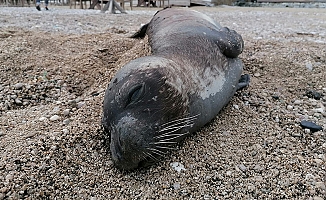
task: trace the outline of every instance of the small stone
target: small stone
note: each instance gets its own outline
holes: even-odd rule
[[[53,115],[50,119],[50,121],[55,121],[60,119],[60,116],[56,115]]]
[[[311,63],[309,62],[310,63],[306,63],[306,67],[310,72],[313,68],[313,67]]]
[[[52,110],[53,114],[57,114],[55,115],[59,114],[60,108],[61,107],[57,106],[55,108],[54,106],[53,112]]]
[[[178,162],[174,162],[169,165],[175,170],[179,172],[183,171],[181,170],[187,170],[183,167],[185,166]]]
[[[16,98],[15,101],[16,104],[18,105],[22,105],[23,103],[20,99]]]
[[[31,132],[29,133],[24,137],[27,138],[31,138],[37,134],[35,132]]]
[[[254,76],[256,77],[260,77],[262,75],[259,73],[255,73]]]
[[[324,162],[320,159],[313,159],[315,163],[319,165],[323,163]]]
[[[179,182],[177,182],[173,184],[173,188],[176,190],[180,189],[181,186]]]
[[[314,200],[324,200],[324,198],[318,196],[314,196],[313,199]]]
[[[76,100],[70,100],[69,99],[68,104],[74,108],[77,107],[77,103]]]
[[[300,100],[296,100],[292,103],[295,105],[299,105],[302,104],[302,101]]]
[[[85,105],[85,102],[78,102],[77,104],[77,108],[80,108]]]
[[[258,164],[257,163],[253,169],[257,172],[262,171],[262,167]]]
[[[306,134],[310,134],[311,133],[310,129],[304,129],[304,131]]]
[[[44,121],[48,118],[44,117],[41,117],[40,116],[39,121]]]
[[[302,134],[298,132],[293,132],[292,135],[294,137],[302,137]]]
[[[317,92],[314,90],[307,90],[305,95],[310,98],[312,98],[318,100],[323,96],[318,92]]]
[[[323,182],[316,182],[315,185],[316,187],[322,190],[326,190],[325,183]]]
[[[324,109],[322,108],[318,108],[314,109],[314,112],[321,113],[325,112],[324,111]]]
[[[65,109],[63,112],[64,117],[65,116],[68,116],[70,113],[70,109]]]
[[[68,125],[70,123],[70,119],[67,119],[63,120],[63,125]]]
[[[61,131],[65,134],[68,134],[69,132],[69,130],[68,129],[64,129]]]
[[[248,170],[247,169],[245,165],[241,164],[238,165],[238,166],[240,170],[244,172]]]
[[[300,122],[301,127],[309,129],[313,132],[316,132],[322,130],[322,127],[312,122],[303,120],[303,121]]]
[[[289,105],[287,106],[287,110],[293,110],[293,106]]]
[[[25,85],[22,83],[18,83],[14,85],[14,88],[18,90],[23,89],[21,88]]]
[[[12,174],[8,174],[5,178],[8,182],[9,181],[13,180],[13,178],[14,178]]]

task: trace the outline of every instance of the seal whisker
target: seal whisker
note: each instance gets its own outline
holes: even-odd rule
[[[147,154],[147,157],[149,157],[154,160],[158,161],[158,158],[157,158],[150,153],[149,152],[145,152],[144,152],[146,156]]]
[[[163,140],[163,142],[176,139],[183,136],[188,134],[188,132],[187,132],[183,134],[178,134],[177,136],[170,138],[160,140],[161,143]]]
[[[165,142],[157,141],[159,142],[148,143],[151,144],[155,144],[153,145],[161,144],[166,145],[164,144],[170,145],[177,144],[177,142]]]
[[[171,125],[162,129],[158,131],[159,133],[165,131],[178,128],[181,127],[181,128],[185,127],[189,127],[193,125],[194,123],[194,121],[184,121],[180,122],[176,124]],[[181,126],[177,126],[181,124],[182,124]]]
[[[155,139],[164,138],[176,136],[179,136],[180,134],[181,133],[169,134],[171,133],[163,135],[162,135],[155,137]]]
[[[201,114],[199,114],[189,117],[181,118],[168,122],[161,125],[162,127],[165,126],[169,127],[170,125],[168,124],[175,124],[177,122],[184,120],[194,120]]]
[[[166,153],[163,152],[157,149],[153,148],[146,148],[151,151],[151,152],[163,157]]]
[[[177,150],[177,148],[168,147],[164,146],[160,146],[156,145],[155,147],[157,148],[164,149],[173,150]]]
[[[154,137],[154,139],[162,138],[163,137],[167,137],[171,135],[175,135],[171,133],[175,133],[175,132],[180,130],[185,127],[188,127],[186,126],[179,126],[181,127],[176,127],[176,129],[166,133],[159,135]]]

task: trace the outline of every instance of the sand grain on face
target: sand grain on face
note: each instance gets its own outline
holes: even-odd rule
[[[326,14],[323,9],[250,8],[224,7],[211,8],[203,7],[191,8],[204,13],[241,34],[245,42],[245,51],[240,55],[245,65],[245,73],[251,74],[252,78],[250,87],[236,94],[228,106],[208,125],[190,137],[164,160],[150,168],[122,174],[113,165],[100,124],[104,92],[110,79],[121,66],[131,60],[150,53],[146,40],[134,40],[126,37],[133,33],[143,24],[148,23],[155,9],[129,11],[127,15],[115,15],[103,14],[96,10],[72,10],[53,6],[49,12],[38,12],[34,7],[28,8],[0,7],[0,199],[18,198],[99,199],[219,199],[234,198],[271,199],[275,198],[296,199],[322,199],[326,197],[326,135],[326,47]],[[304,120],[310,121],[322,126],[323,130],[316,132],[302,128],[299,123]]]

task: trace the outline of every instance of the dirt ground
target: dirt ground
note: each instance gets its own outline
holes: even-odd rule
[[[50,6],[50,11],[37,11],[35,7],[25,8],[0,7],[0,199],[155,199],[308,199],[321,200],[326,198],[326,16],[325,9],[272,8],[214,7],[197,7],[189,8],[205,13],[223,25],[235,30],[242,35],[245,42],[245,51],[240,55],[245,65],[244,73],[249,73],[252,78],[250,87],[236,94],[234,98],[211,123],[189,138],[161,162],[149,168],[128,172],[120,172],[113,165],[100,124],[104,92],[109,81],[119,68],[132,59],[149,54],[147,41],[127,38],[143,24],[148,23],[157,9],[152,8],[144,9],[136,8],[126,14],[104,14],[97,10],[69,9],[57,6]],[[300,127],[301,120],[309,120],[323,127],[322,131],[314,132]],[[181,166],[177,169],[174,164]]]

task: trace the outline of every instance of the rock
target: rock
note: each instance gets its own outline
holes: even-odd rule
[[[14,88],[18,90],[22,89],[24,85],[23,83],[18,83],[14,85]]]
[[[61,131],[65,134],[68,134],[69,132],[69,130],[68,129],[64,129]]]
[[[177,182],[173,184],[173,188],[176,190],[180,189],[181,186],[179,182]]]
[[[5,177],[6,181],[10,181],[14,179],[12,178],[14,178],[12,174],[9,174]]]
[[[245,165],[241,164],[238,165],[239,169],[243,172],[246,172],[247,171],[247,167]]]
[[[70,113],[70,109],[65,109],[63,112],[64,117],[65,116],[68,116]]]
[[[80,108],[85,105],[85,102],[78,102],[77,104],[77,108]]]
[[[311,63],[309,62],[310,63],[306,63],[306,68],[310,71],[312,71],[313,67]]]
[[[299,105],[303,103],[301,100],[296,100],[292,103],[295,105]]]
[[[44,117],[41,117],[40,116],[39,121],[44,121],[48,118]]]
[[[312,98],[318,100],[323,96],[318,92],[317,92],[314,90],[307,90],[305,94],[307,97]]]
[[[50,119],[50,121],[55,121],[60,119],[60,116],[56,115],[53,115]]]
[[[70,123],[70,119],[65,119],[64,121],[63,119],[63,124],[66,125],[68,125]]]
[[[304,120],[300,122],[301,127],[309,129],[313,132],[316,132],[322,130],[322,127],[314,123],[309,121]]]
[[[287,106],[287,110],[293,110],[293,106],[289,105]]]
[[[21,105],[24,103],[19,99],[17,98],[16,97],[15,102],[16,104],[20,106]]]
[[[316,182],[315,185],[316,187],[322,190],[326,190],[325,183],[323,182]]]
[[[175,170],[179,172],[183,171],[181,170],[187,170],[183,167],[185,166],[178,162],[174,162],[169,165]]]

